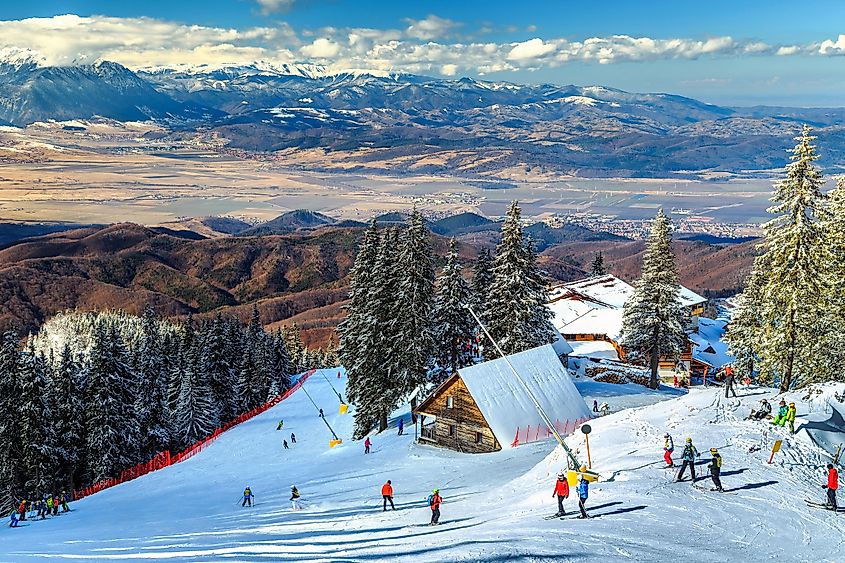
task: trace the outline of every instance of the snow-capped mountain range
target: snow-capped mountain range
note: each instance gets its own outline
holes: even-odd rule
[[[729,171],[768,169],[781,166],[787,158],[783,150],[802,123],[811,123],[818,133],[827,157],[837,162],[845,153],[845,109],[732,108],[713,105],[678,95],[630,93],[608,87],[492,82],[468,78],[448,79],[373,70],[339,69],[308,63],[278,63],[266,61],[234,65],[178,65],[131,70],[108,60],[67,66],[48,66],[36,52],[9,48],[0,53],[0,124],[26,125],[37,121],[83,119],[99,116],[125,121],[154,120],[178,131],[210,131],[227,139],[229,147],[260,151],[307,147],[346,150],[375,146],[422,156],[435,151],[506,151],[487,166],[539,165],[560,171],[590,175],[660,176],[706,170]]]

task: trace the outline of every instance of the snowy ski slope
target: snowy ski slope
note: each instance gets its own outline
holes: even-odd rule
[[[551,495],[554,476],[563,466],[564,457],[547,441],[493,454],[466,455],[413,444],[413,426],[405,426],[410,435],[397,436],[394,428],[373,438],[373,453],[364,457],[362,443],[351,441],[352,417],[337,415],[338,399],[319,371],[304,385],[345,443],[329,451],[330,435],[302,390],[275,408],[227,432],[209,448],[189,460],[72,504],[73,512],[16,530],[0,528],[0,561],[36,561],[56,558],[89,561],[553,561],[767,561],[844,561],[845,515],[805,507],[803,498],[822,499],[822,465],[829,458],[804,435],[788,440],[772,466],[767,465],[769,443],[784,433],[761,423],[741,421],[761,397],[775,395],[769,390],[745,391],[754,395],[727,401],[715,390],[695,390],[686,396],[637,391],[637,386],[610,386],[586,382],[578,385],[590,405],[593,397],[630,408],[592,422],[591,446],[593,465],[604,478],[592,488],[588,506],[598,519],[542,519],[557,509]],[[691,434],[702,452],[716,445],[724,455],[723,484],[735,494],[712,493],[685,483],[671,484],[671,472],[662,468],[662,434],[667,427],[679,445]],[[442,526],[430,528],[424,498],[437,486],[444,496]],[[397,512],[381,512],[380,485],[388,478],[393,480]],[[307,509],[293,513],[288,502],[288,489],[293,482],[301,490]],[[240,508],[241,493],[248,484],[256,495],[256,507]],[[280,441],[295,432],[298,443],[283,451]],[[584,459],[582,436],[568,438]],[[338,386],[335,370],[322,371]],[[285,420],[283,432],[274,430],[280,418]],[[807,410],[799,403],[799,417]],[[709,480],[697,484],[709,489]]]

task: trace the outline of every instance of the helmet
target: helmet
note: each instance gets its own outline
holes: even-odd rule
[[[710,448],[710,452],[716,454],[714,453],[718,453],[718,452],[717,448],[713,447],[714,448]]]
[[[435,489],[437,488],[433,489],[433,493],[435,494],[439,493],[439,489]]]
[[[664,434],[664,438],[668,438],[670,436],[668,432]]]
[[[686,439],[686,443],[692,443],[692,439],[691,437],[687,437]]]
[[[295,489],[296,488],[295,485],[292,484],[290,487],[291,489]]]
[[[565,477],[565,473],[563,472],[561,472],[557,475],[558,479],[564,479]]]
[[[587,467],[583,465],[579,467],[579,471],[581,472],[585,472],[587,471]]]
[[[795,403],[794,402],[790,402],[789,405],[791,407],[795,407]]]

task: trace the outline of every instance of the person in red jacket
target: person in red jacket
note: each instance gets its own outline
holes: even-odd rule
[[[429,496],[428,502],[430,507],[432,511],[432,515],[430,525],[437,525],[439,522],[440,512],[439,508],[443,501],[442,497],[439,494],[439,489],[434,489],[433,494]]]
[[[563,501],[569,497],[569,485],[566,479],[566,475],[562,472],[558,474],[553,493],[553,497],[557,496],[558,510],[557,516],[562,516],[566,514],[563,506]]]
[[[827,464],[827,484],[822,486],[827,490],[827,505],[835,511],[837,508],[836,492],[838,488],[838,473],[833,464]]]
[[[26,499],[22,499],[17,509],[17,511],[19,514],[19,520],[21,521],[25,521],[26,519],[26,511],[27,503]]]
[[[390,503],[392,510],[396,510],[393,501],[393,490],[392,485],[389,479],[382,487],[381,492],[383,499],[383,511],[386,511],[386,507],[388,502]]]

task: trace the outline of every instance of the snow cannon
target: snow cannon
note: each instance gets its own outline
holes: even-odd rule
[[[342,415],[347,413],[348,411],[348,404],[344,403],[341,403],[339,407],[339,414]]]
[[[331,441],[330,439],[329,445],[330,449],[331,449],[338,445],[342,443],[342,439],[332,439]]]
[[[572,487],[577,486],[578,482],[579,476],[583,476],[586,481],[590,483],[595,482],[599,479],[599,474],[596,472],[582,467],[577,470],[569,470],[567,473],[567,482]]]

